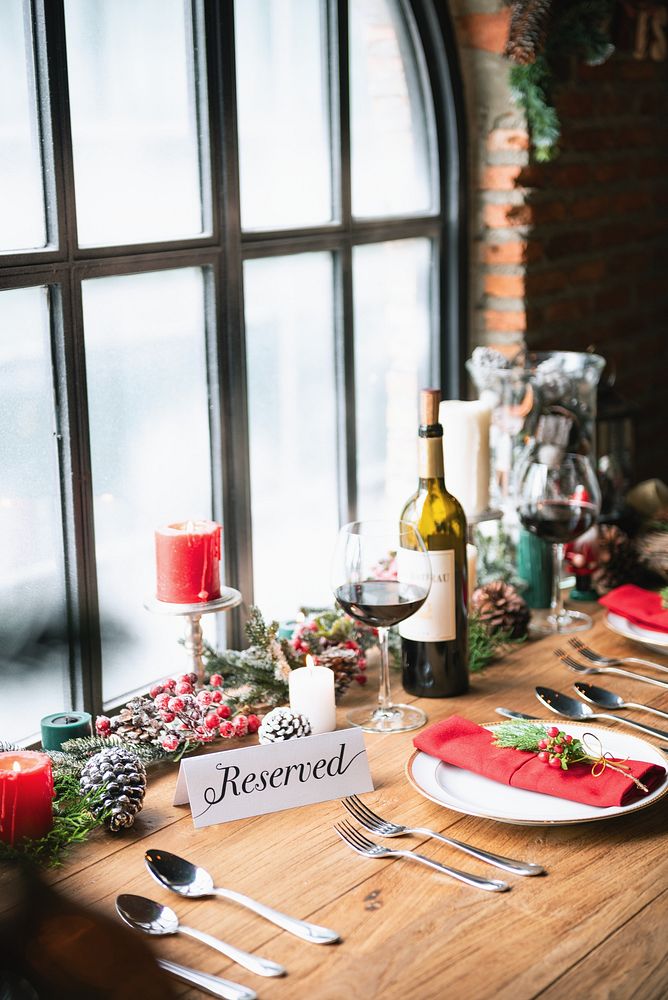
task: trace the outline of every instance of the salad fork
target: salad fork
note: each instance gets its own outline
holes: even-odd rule
[[[355,794],[342,800],[344,806],[358,822],[370,832],[389,838],[413,833],[431,837],[439,841],[462,851],[482,861],[517,875],[530,876],[544,874],[545,870],[540,865],[516,860],[479,849],[455,839],[447,837],[430,829],[409,827],[390,822],[377,815],[362,802]]]
[[[498,880],[489,880],[443,865],[436,861],[418,853],[406,850],[393,850],[386,848],[371,841],[346,821],[334,825],[334,830],[345,843],[360,855],[370,858],[383,858],[398,857],[410,859],[417,861],[437,871],[451,876],[471,886],[489,891],[496,892],[508,891],[511,887],[505,882]]]
[[[625,677],[654,685],[664,689],[668,689],[668,682],[654,678],[618,667],[612,666],[598,666],[582,664],[570,657],[565,650],[558,648],[554,650],[554,655],[573,671],[582,674],[612,674]]]
[[[668,667],[655,662],[640,658],[634,657],[626,657],[618,658],[605,656],[597,653],[576,637],[572,637],[568,640],[570,645],[589,661],[602,666],[618,666],[627,663],[633,663],[647,666],[662,672],[668,673]]]

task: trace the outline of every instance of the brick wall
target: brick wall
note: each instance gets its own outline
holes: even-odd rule
[[[526,125],[513,105],[507,86],[507,64],[500,54],[505,36],[505,12],[499,3],[465,1],[456,4],[473,135],[470,168],[473,183],[472,275],[472,327],[474,343],[513,341],[525,336],[531,348],[582,350],[593,344],[617,372],[617,389],[640,407],[637,419],[637,477],[668,476],[668,206],[668,62],[636,61],[631,54],[619,53],[602,66],[568,65],[555,95],[563,131],[560,157],[548,164],[531,163]],[[486,96],[495,89],[494,108]]]

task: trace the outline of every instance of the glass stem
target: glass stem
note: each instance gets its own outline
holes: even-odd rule
[[[378,644],[380,655],[380,682],[378,700],[378,706],[381,711],[389,707],[391,703],[391,693],[389,663],[388,636],[388,629],[385,627],[378,627]]]
[[[562,543],[557,543],[552,546],[553,556],[553,584],[551,606],[552,614],[558,623],[564,614],[563,600],[561,586],[561,569],[563,561],[563,553],[564,547]]]

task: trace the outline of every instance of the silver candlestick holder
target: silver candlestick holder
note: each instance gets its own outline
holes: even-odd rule
[[[204,683],[203,636],[201,621],[203,615],[228,611],[242,604],[242,594],[233,588],[224,588],[219,598],[211,601],[188,604],[177,604],[165,602],[153,597],[147,598],[144,603],[145,609],[155,614],[185,618],[184,646],[190,661],[190,671],[196,674],[200,685]]]

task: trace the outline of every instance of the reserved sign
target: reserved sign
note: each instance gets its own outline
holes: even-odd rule
[[[338,798],[374,790],[361,728],[354,728],[247,748],[191,757],[181,761],[174,799],[174,805],[189,803],[196,828]]]

